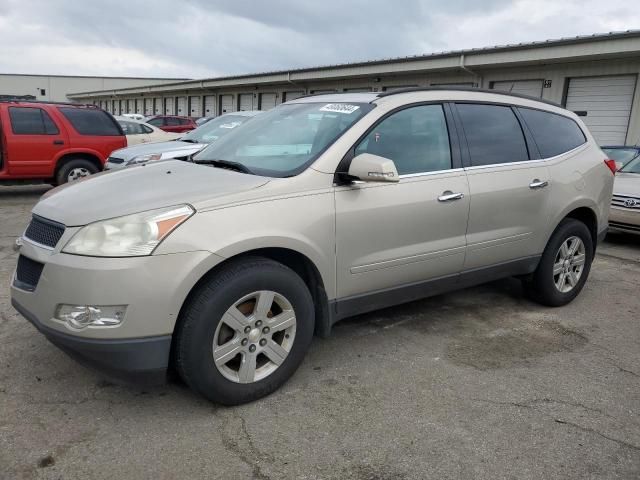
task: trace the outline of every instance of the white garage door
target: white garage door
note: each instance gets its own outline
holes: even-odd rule
[[[239,110],[242,111],[248,111],[253,110],[253,94],[240,94],[239,97]]]
[[[296,99],[305,95],[305,93],[301,91],[292,91],[290,92],[285,92],[284,95],[284,101],[288,101]]]
[[[144,115],[149,116],[153,114],[153,99],[151,98],[145,98],[144,101]]]
[[[274,93],[262,93],[260,97],[260,110],[268,110],[275,107],[276,105],[276,94]]]
[[[189,98],[190,110],[189,116],[196,118],[202,117],[201,112],[201,97],[197,96],[192,96]]]
[[[215,96],[211,95],[204,97],[204,116],[214,116],[215,114]]]
[[[189,115],[188,114],[187,101],[187,97],[177,97],[177,110],[176,115],[185,116]]]
[[[169,97],[164,99],[165,107],[165,114],[168,115],[172,115],[174,114],[175,104],[175,100],[173,97]]]
[[[135,113],[142,114],[143,114],[143,99],[136,99],[136,109]]]
[[[163,100],[161,97],[157,97],[155,98],[154,99],[154,114],[156,115],[160,115],[162,114],[163,106]]]
[[[518,80],[516,81],[498,81],[494,82],[492,88],[494,89],[522,95],[527,95],[540,98],[542,97],[543,81],[541,80]]]
[[[625,143],[636,81],[636,75],[628,75],[624,76],[611,76],[580,78],[570,78],[567,95],[566,108],[577,113],[585,123],[596,140],[601,145],[624,145]]]
[[[231,112],[235,111],[233,103],[233,95],[228,94],[226,95],[220,95],[220,114],[228,113]]]

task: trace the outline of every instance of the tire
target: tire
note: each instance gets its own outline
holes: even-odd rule
[[[180,376],[192,389],[214,402],[226,405],[236,405],[253,401],[273,392],[287,381],[300,365],[311,343],[314,329],[314,307],[311,295],[305,283],[295,272],[284,265],[268,259],[253,257],[232,263],[204,282],[194,293],[183,310],[176,332],[175,365]],[[252,377],[251,371],[252,357],[256,362]],[[274,329],[265,334],[265,328],[270,325]],[[295,317],[291,328],[291,311]],[[271,304],[269,291],[274,294]]]
[[[556,307],[568,304],[580,293],[589,275],[594,252],[593,239],[589,230],[585,224],[575,219],[567,218],[560,223],[552,235],[544,251],[539,264],[531,279],[523,282],[526,293],[534,300],[546,306]],[[580,255],[583,255],[584,261],[578,274],[577,268],[580,262]],[[578,250],[570,257],[565,255],[574,247]],[[568,249],[561,251],[562,246]]]
[[[61,185],[70,181],[97,173],[100,170],[89,160],[81,158],[77,158],[65,162],[56,174],[56,181],[57,185]]]

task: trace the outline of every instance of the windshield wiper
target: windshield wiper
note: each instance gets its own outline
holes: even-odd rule
[[[244,165],[240,163],[226,160],[194,160],[194,163],[199,164],[208,164],[220,168],[233,170],[248,174],[254,174],[249,168]]]
[[[197,140],[184,138],[183,138],[182,138],[177,139],[184,142],[195,143],[202,143],[198,141]]]

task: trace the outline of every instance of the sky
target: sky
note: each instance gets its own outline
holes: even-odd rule
[[[633,0],[365,0],[38,0],[0,0],[0,73],[201,78],[289,69],[412,55],[640,28],[640,10]]]

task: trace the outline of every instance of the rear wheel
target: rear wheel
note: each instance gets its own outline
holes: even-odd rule
[[[585,224],[577,220],[568,218],[562,221],[550,239],[532,279],[524,282],[525,288],[531,297],[538,302],[548,306],[562,306],[572,301],[581,291],[588,277],[593,257],[593,240],[589,231]]]
[[[77,180],[96,173],[100,170],[91,161],[81,158],[77,158],[68,161],[60,168],[56,176],[56,181],[58,185]]]
[[[176,367],[181,376],[189,386],[214,402],[230,405],[245,403],[269,394],[285,383],[301,363],[312,339],[314,322],[314,310],[311,296],[303,280],[288,267],[268,259],[252,258],[229,265],[201,286],[186,307],[177,332],[176,349]]]

